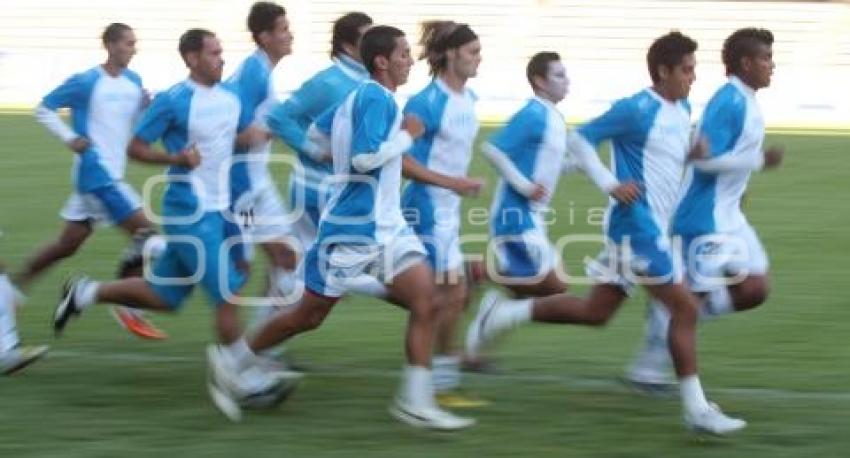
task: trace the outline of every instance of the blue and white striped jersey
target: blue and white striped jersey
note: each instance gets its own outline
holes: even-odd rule
[[[545,199],[538,201],[532,201],[512,187],[504,178],[500,178],[491,208],[491,231],[493,235],[517,235],[533,227],[531,213],[547,207],[555,191],[562,168],[566,150],[566,124],[562,115],[552,103],[537,96],[528,101],[525,106],[512,116],[506,125],[489,140],[490,144],[506,155],[518,172],[531,182],[542,185],[547,191]]]
[[[60,108],[70,108],[72,128],[77,135],[88,139],[91,143],[91,148],[83,153],[75,155],[72,178],[78,191],[87,192],[124,177],[126,165],[127,147],[132,135],[133,123],[142,109],[144,98],[141,79],[135,72],[125,68],[118,77],[112,77],[100,65],[83,72],[73,75],[43,98],[41,106],[54,111]]]
[[[267,123],[270,131],[280,138],[295,151],[303,168],[303,175],[294,170],[290,177],[291,185],[301,188],[296,194],[303,195],[307,206],[317,208],[325,199],[324,193],[320,189],[322,183],[333,170],[331,163],[314,161],[305,151],[307,143],[307,132],[310,126],[325,111],[340,104],[353,90],[369,77],[368,71],[360,63],[347,56],[341,56],[333,59],[332,65],[316,74],[305,82],[285,101],[273,107],[267,118]]]
[[[673,233],[692,236],[721,232],[733,232],[747,223],[740,207],[741,199],[746,189],[753,168],[744,168],[719,172],[707,172],[691,166],[686,177],[684,194],[676,212],[673,223]],[[728,82],[713,95],[705,109],[698,131],[708,141],[710,158],[749,156],[754,159],[749,163],[757,163],[762,151],[764,135],[764,121],[755,97],[755,91],[735,76],[731,76]]]
[[[199,167],[190,170],[184,167],[170,166],[167,172],[169,180],[163,199],[163,215],[168,216],[186,216],[198,212],[223,211],[230,205],[230,194],[229,177],[237,131],[246,127],[249,121],[239,118],[240,102],[235,88],[221,83],[208,87],[188,79],[175,85],[156,96],[137,127],[135,135],[145,142],[152,143],[160,139],[168,153],[176,154],[188,146],[195,145],[201,156]]]
[[[410,99],[403,110],[405,115],[410,114],[421,120],[424,127],[424,134],[415,140],[410,153],[417,162],[434,171],[449,176],[466,176],[472,157],[472,148],[479,128],[479,124],[475,113],[475,95],[467,88],[460,94],[451,89],[439,78],[435,78],[429,85]],[[441,214],[456,215],[460,210],[461,198],[451,190],[415,181],[411,181],[405,189],[402,199],[404,214],[408,216],[417,233],[429,233],[435,222],[435,209],[441,209]]]
[[[317,243],[330,237],[359,237],[362,244],[365,238],[380,243],[388,241],[405,229],[407,225],[400,208],[401,153],[411,145],[410,137],[404,142],[399,142],[401,119],[401,111],[394,98],[394,94],[371,79],[362,85],[346,98],[341,105],[326,112],[316,121],[317,128],[325,134],[330,134],[333,158],[334,180],[330,199],[322,212]],[[358,171],[353,162],[361,155],[375,156],[388,149],[396,150],[384,164],[366,171]]]
[[[605,113],[580,127],[577,132],[592,145],[597,145],[605,140],[612,140],[612,166],[614,174],[620,182],[635,181],[642,187],[641,198],[629,206],[611,198],[606,214],[606,235],[616,243],[620,243],[625,235],[634,238],[655,238],[668,235],[669,226],[679,197],[686,158],[690,148],[690,106],[686,100],[671,102],[663,98],[651,89],[646,89],[630,97],[619,100]]]

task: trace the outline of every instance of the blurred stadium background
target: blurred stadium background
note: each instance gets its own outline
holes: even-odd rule
[[[615,382],[642,335],[643,297],[633,298],[607,330],[528,327],[510,338],[498,357],[505,373],[498,376],[469,375],[468,388],[494,403],[474,413],[481,425],[454,436],[415,431],[395,422],[385,411],[397,382],[404,315],[371,299],[346,299],[321,330],[293,342],[292,353],[312,370],[303,386],[279,411],[252,415],[243,424],[229,424],[212,406],[205,393],[203,347],[211,332],[206,304],[199,294],[176,317],[155,317],[172,337],[164,343],[141,342],[121,332],[104,310],[94,310],[60,340],[53,340],[47,321],[61,280],[77,270],[109,278],[125,239],[114,230],[100,230],[77,256],[58,266],[35,285],[20,315],[22,337],[30,343],[50,342],[54,347],[48,359],[18,376],[0,380],[0,457],[258,456],[635,456],[846,457],[850,419],[850,310],[847,291],[850,211],[846,156],[850,148],[850,98],[850,2],[817,2],[470,0],[341,2],[329,1],[285,1],[295,32],[295,53],[281,62],[275,75],[282,96],[327,62],[330,21],[352,9],[368,12],[377,22],[398,25],[415,38],[417,22],[432,17],[468,21],[481,36],[485,61],[471,86],[481,95],[481,118],[498,123],[530,94],[524,79],[525,60],[537,50],[550,49],[562,53],[574,84],[562,108],[572,122],[600,113],[612,100],[647,85],[644,52],[651,39],[671,29],[680,29],[700,41],[698,79],[692,94],[696,113],[724,77],[718,54],[723,38],[739,26],[765,26],[776,33],[774,85],[759,95],[771,131],[767,144],[783,143],[789,150],[782,170],[754,177],[745,209],[771,255],[775,289],[767,304],[757,311],[706,324],[701,335],[702,373],[710,396],[752,423],[745,433],[727,440],[696,440],[682,431],[676,401],[639,398]],[[123,21],[137,29],[140,51],[131,65],[155,92],[186,76],[175,47],[178,35],[190,26],[214,29],[223,40],[229,72],[253,47],[243,24],[250,0],[44,1],[1,0],[0,29],[0,256],[13,267],[59,230],[58,211],[69,192],[70,153],[34,122],[28,111],[43,94],[70,74],[103,60],[98,35],[108,22]],[[551,234],[600,232],[587,215],[605,201],[583,176],[564,179],[553,204],[559,218]],[[495,178],[486,162],[476,156],[471,174],[489,178],[487,193],[466,203],[466,208],[488,208]],[[571,247],[565,256],[571,272],[581,272],[581,260],[599,247]],[[137,188],[159,169],[131,164],[128,179]],[[422,64],[400,96],[419,89],[428,77]],[[285,193],[287,172],[282,167],[273,171]],[[486,233],[486,226],[466,224],[465,233]],[[493,126],[482,128],[480,140],[491,134]]]

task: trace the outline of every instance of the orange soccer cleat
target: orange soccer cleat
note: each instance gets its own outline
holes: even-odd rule
[[[166,333],[159,329],[146,319],[142,313],[138,311],[124,307],[112,307],[111,310],[113,315],[121,326],[129,332],[141,338],[152,340],[163,340],[168,337]]]

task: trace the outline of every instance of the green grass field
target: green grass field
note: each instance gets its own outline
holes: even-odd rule
[[[319,331],[297,338],[290,347],[295,357],[312,368],[303,386],[277,411],[249,415],[242,424],[231,424],[216,411],[206,396],[204,346],[211,338],[210,312],[202,295],[197,293],[178,315],[154,317],[172,337],[161,344],[137,340],[118,329],[104,308],[95,308],[69,327],[64,337],[54,341],[48,321],[62,280],[75,271],[110,278],[124,237],[114,229],[100,229],[78,255],[53,269],[32,287],[28,303],[19,315],[22,338],[29,343],[51,343],[50,357],[17,376],[0,379],[0,457],[187,456],[571,456],[758,457],[845,456],[850,443],[850,310],[847,290],[850,213],[846,155],[850,150],[850,135],[771,135],[767,143],[784,143],[789,151],[783,169],[754,177],[746,203],[749,217],[759,231],[771,257],[774,289],[769,302],[757,311],[706,323],[701,332],[700,351],[703,382],[712,398],[730,412],[744,416],[752,425],[738,436],[726,439],[697,439],[683,431],[677,401],[638,397],[615,382],[640,340],[644,298],[632,299],[605,330],[529,325],[499,345],[499,361],[508,371],[500,376],[469,375],[466,387],[494,403],[473,413],[480,425],[462,433],[445,434],[416,431],[394,421],[386,412],[402,363],[404,313],[371,299],[355,298],[344,301]],[[49,136],[27,115],[4,115],[0,117],[0,257],[14,269],[36,248],[56,235],[61,225],[57,214],[69,192],[70,153]],[[605,205],[602,196],[581,176],[571,176],[561,182],[554,206],[560,215],[550,234],[599,233],[599,227],[586,224],[588,209]],[[476,157],[472,169],[491,178],[489,191],[468,206],[487,208],[494,182],[488,167]],[[596,246],[566,252],[571,272],[580,272],[581,256],[595,254]],[[130,181],[138,187],[159,169],[131,165]],[[467,233],[486,233],[486,227],[469,225]]]

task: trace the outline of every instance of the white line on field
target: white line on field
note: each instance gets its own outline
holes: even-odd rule
[[[507,382],[511,383],[522,382],[566,384],[575,389],[589,391],[604,390],[627,391],[628,389],[620,382],[612,378],[600,378],[566,375],[552,375],[525,373],[513,371],[495,375],[464,374],[473,377],[478,381],[493,383]],[[710,387],[710,392],[714,393],[751,398],[809,400],[829,402],[836,401],[850,402],[850,392],[800,391],[764,388],[722,387]],[[69,350],[56,350],[49,353],[50,358],[84,358],[124,362],[191,363],[206,364],[203,354],[199,353],[198,357],[159,355],[140,353],[105,353]],[[341,365],[318,365],[310,364],[308,376],[314,374],[319,377],[343,378],[354,377],[372,377],[395,378],[400,376],[401,371],[374,369],[355,369]]]

